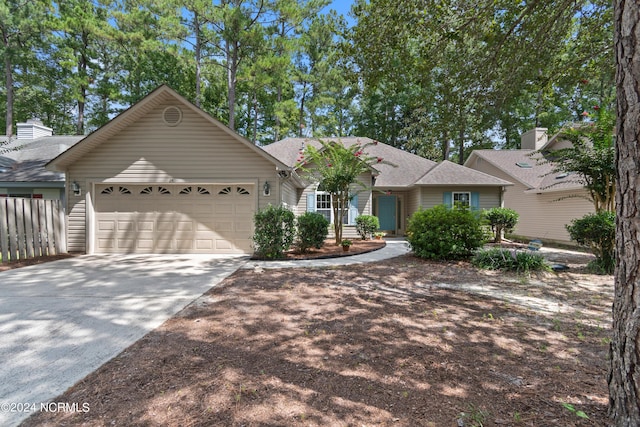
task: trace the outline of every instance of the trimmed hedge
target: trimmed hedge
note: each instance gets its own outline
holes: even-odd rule
[[[328,234],[329,221],[322,214],[314,212],[307,212],[297,217],[297,223],[298,229],[296,245],[303,254],[313,247],[319,249],[323,246]]]
[[[468,259],[473,255],[474,251],[486,243],[487,237],[482,225],[481,216],[465,207],[459,206],[451,209],[443,205],[439,205],[427,210],[421,210],[413,214],[409,221],[407,232],[407,238],[415,255],[422,258],[443,260],[458,259]]]
[[[270,205],[254,214],[254,223],[255,231],[253,237],[254,248],[257,256],[272,259],[282,258],[285,251],[289,250],[293,242],[295,234],[295,216],[291,211],[283,207],[275,207]]]

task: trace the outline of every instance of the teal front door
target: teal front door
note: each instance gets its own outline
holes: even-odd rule
[[[389,230],[395,232],[396,230],[397,217],[397,213],[396,209],[397,203],[396,204],[397,197],[389,195],[390,196],[380,196],[377,198],[378,202],[378,216],[381,230]]]

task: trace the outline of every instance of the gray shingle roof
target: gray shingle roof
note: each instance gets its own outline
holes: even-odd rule
[[[539,191],[556,191],[581,188],[583,186],[576,182],[576,175],[570,175],[564,178],[557,178],[560,174],[556,173],[552,173],[553,166],[548,163],[540,163],[537,161],[539,157],[534,150],[474,150],[472,154],[465,164],[470,164],[475,161],[475,156],[484,160],[506,173],[515,180],[520,182],[529,189]],[[527,164],[532,167],[527,168],[519,165]]]
[[[443,161],[430,170],[422,177],[417,182],[418,185],[453,185],[476,186],[505,186],[512,185],[512,183],[479,171],[474,170],[458,164],[448,161]]]
[[[64,181],[64,174],[46,170],[44,166],[49,161],[84,138],[84,136],[75,136],[48,136],[30,140],[12,140],[9,144],[1,146],[0,163],[0,182],[39,182]],[[11,150],[5,152],[5,149]]]
[[[364,151],[370,156],[379,157],[392,164],[379,163],[372,166],[380,173],[376,179],[375,188],[404,188],[416,185],[455,185],[459,183],[466,185],[511,185],[511,183],[477,171],[449,162],[438,163],[383,143],[374,141],[369,138],[346,137],[344,138],[323,138],[324,141],[336,141],[348,146],[358,143],[364,145],[374,143],[366,147]],[[263,147],[263,149],[290,167],[295,167],[299,155],[306,145],[321,146],[320,142],[316,139],[300,138],[288,138]],[[436,174],[431,176],[431,170]]]
[[[355,144],[368,145],[364,150],[367,155],[379,157],[392,164],[381,163],[373,165],[373,168],[379,172],[376,181],[375,187],[405,187],[410,186],[428,170],[435,166],[435,162],[404,151],[383,143],[377,142],[369,138],[344,137],[346,138],[322,138],[323,141],[339,142],[347,146]],[[298,156],[301,150],[303,151],[305,146],[310,145],[320,148],[321,144],[318,139],[298,138],[288,138],[263,147],[263,149],[292,168],[296,165]]]

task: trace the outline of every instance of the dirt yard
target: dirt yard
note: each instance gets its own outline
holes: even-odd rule
[[[583,268],[589,257],[565,260],[572,268],[567,272],[527,276],[481,271],[464,262],[448,263],[422,261],[409,255],[376,264],[316,269],[246,269],[238,272],[59,397],[54,401],[89,403],[89,412],[40,414],[25,421],[24,426],[447,426],[606,426],[607,389],[606,378],[613,277],[586,274]]]

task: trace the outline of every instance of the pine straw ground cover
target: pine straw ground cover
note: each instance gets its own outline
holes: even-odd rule
[[[613,277],[589,275],[573,264],[570,272],[526,277],[478,270],[466,263],[425,262],[409,255],[374,264],[308,269],[245,269],[238,272],[53,401],[89,403],[90,412],[39,414],[25,421],[24,426],[416,426],[606,426],[607,387],[606,378]]]

